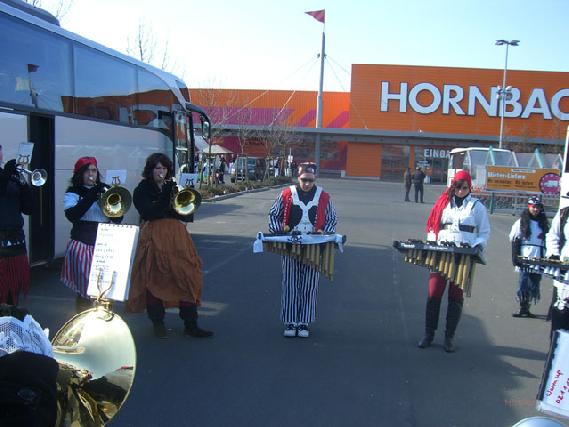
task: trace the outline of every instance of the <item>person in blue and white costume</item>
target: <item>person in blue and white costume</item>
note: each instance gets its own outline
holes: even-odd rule
[[[522,212],[521,217],[513,224],[509,237],[512,244],[512,261],[515,267],[515,271],[519,272],[519,285],[516,297],[520,304],[519,313],[514,313],[512,317],[522,317],[535,318],[536,316],[530,312],[529,308],[531,302],[537,303],[540,298],[540,282],[542,276],[540,272],[529,268],[520,269],[521,265],[517,258],[519,256],[530,258],[543,258],[545,254],[545,236],[549,229],[549,224],[544,212],[544,207],[539,196],[533,196],[528,199],[528,207]]]
[[[72,223],[71,238],[67,246],[60,279],[68,287],[77,293],[76,312],[81,312],[91,307],[91,303],[87,294],[90,271],[97,234],[98,224],[112,222],[103,213],[97,202],[100,196],[109,186],[101,182],[96,157],[81,157],[75,164],[70,186],[64,196],[65,217]],[[122,217],[111,220],[117,223],[122,221]]]
[[[335,233],[337,221],[335,210],[329,195],[319,186],[315,185],[316,173],[316,165],[312,163],[302,163],[298,169],[298,184],[285,188],[281,193],[269,211],[269,231],[275,233],[296,231],[302,233]],[[284,336],[309,338],[309,324],[315,320],[316,300],[320,274],[316,269],[288,256],[282,256],[282,300],[281,319],[285,325]]]

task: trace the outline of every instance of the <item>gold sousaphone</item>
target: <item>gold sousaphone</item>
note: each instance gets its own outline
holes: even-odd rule
[[[130,208],[132,204],[132,197],[130,193],[126,188],[121,186],[119,177],[113,177],[113,182],[111,187],[103,193],[101,195],[98,201],[99,206],[106,217],[111,218],[115,218],[124,216]]]

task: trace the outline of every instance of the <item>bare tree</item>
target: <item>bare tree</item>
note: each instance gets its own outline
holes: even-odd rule
[[[127,42],[126,53],[131,56],[143,62],[151,64],[165,71],[174,72],[175,64],[171,59],[169,48],[169,41],[162,42],[156,37],[151,25],[141,20],[138,24],[134,37],[127,38]]]
[[[39,8],[43,8],[47,10],[52,14],[60,21],[66,16],[73,6],[74,0],[23,0],[27,3],[32,6]]]
[[[278,156],[283,160],[286,156],[286,149],[298,138],[293,129],[289,124],[287,120],[281,116],[279,112],[267,126],[263,130],[262,140],[265,150],[267,161],[265,173],[265,178],[269,176],[270,162],[273,160],[274,156]]]

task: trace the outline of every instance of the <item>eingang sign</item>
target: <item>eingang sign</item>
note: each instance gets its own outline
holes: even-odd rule
[[[553,169],[521,168],[513,167],[487,166],[487,175],[486,186],[487,190],[523,191],[528,192],[540,192],[546,194],[558,194],[560,190],[559,182],[560,178],[558,169]]]

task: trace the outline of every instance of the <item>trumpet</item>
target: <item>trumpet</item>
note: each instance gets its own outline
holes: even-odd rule
[[[46,169],[36,169],[32,171],[26,168],[22,165],[17,165],[16,169],[20,176],[23,181],[28,182],[28,178],[32,186],[40,187],[44,185],[47,181],[48,175]]]

